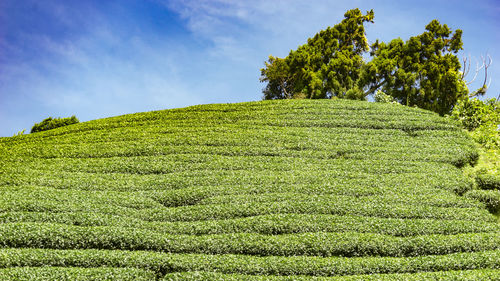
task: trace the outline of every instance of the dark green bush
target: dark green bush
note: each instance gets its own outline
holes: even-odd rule
[[[31,134],[32,133],[49,130],[56,128],[73,124],[78,123],[79,123],[79,121],[73,114],[73,116],[65,118],[55,118],[49,117],[45,119],[41,122],[39,123],[35,123],[31,130]]]

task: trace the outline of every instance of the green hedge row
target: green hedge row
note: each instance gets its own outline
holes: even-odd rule
[[[472,188],[472,183],[466,181],[459,169],[441,169],[436,173],[374,174],[349,173],[345,171],[344,175],[333,176],[343,171],[339,171],[331,174],[319,167],[315,170],[307,170],[295,173],[288,171],[279,172],[224,170],[210,172],[206,171],[185,171],[169,174],[149,174],[145,175],[114,173],[88,173],[53,170],[49,173],[45,170],[13,169],[0,175],[0,185],[20,186],[25,185],[33,185],[53,187],[59,189],[106,190],[131,191],[144,190],[167,190],[187,188],[199,190],[185,191],[191,194],[203,192],[212,192],[216,194],[226,194],[230,191],[235,192],[238,188],[243,191],[262,193],[271,190],[278,192],[290,192],[365,195],[392,193],[427,193],[431,189],[439,188],[455,192],[460,194]],[[168,205],[171,200],[166,196],[164,202]],[[205,186],[210,191],[201,191]]]
[[[211,280],[247,280],[251,281],[266,280],[280,281],[291,280],[341,281],[371,280],[410,281],[431,280],[454,281],[473,281],[500,280],[500,270],[496,269],[480,269],[478,270],[454,271],[423,272],[408,274],[384,274],[362,275],[358,275],[330,277],[296,276],[283,276],[261,275],[222,274],[224,273],[196,271],[198,272],[183,272],[166,274],[161,280]]]
[[[310,215],[306,214],[276,214],[233,219],[183,222],[148,222],[126,216],[112,215],[89,212],[66,212],[60,213],[38,212],[5,212],[0,214],[0,223],[27,222],[33,222],[56,223],[81,226],[102,226],[129,227],[162,233],[196,235],[235,233],[256,233],[269,235],[314,232],[347,232],[376,233],[401,237],[436,234],[450,235],[464,233],[495,232],[500,231],[500,224],[493,222],[485,222],[478,220],[444,220],[422,219],[400,219],[354,216],[323,215],[319,214]]]
[[[0,200],[0,210],[4,212],[28,211],[43,212],[98,212],[104,214],[126,216],[147,221],[192,221],[222,219],[229,219],[272,214],[316,214],[372,216],[382,218],[417,219],[469,220],[474,221],[493,222],[497,219],[485,209],[475,208],[438,207],[422,205],[409,205],[404,203],[381,202],[365,200],[352,200],[339,202],[331,201],[309,201],[287,200],[276,202],[233,204],[218,204],[185,206],[165,208],[156,202],[141,204],[141,202],[125,201],[121,205],[114,200],[98,200],[93,203],[93,198],[100,198],[96,195],[107,193],[89,194],[87,200],[83,199],[84,194],[80,195],[81,201],[69,197],[58,200],[44,199],[33,196],[23,199],[18,192],[15,196]],[[66,192],[65,195],[77,194]]]
[[[290,157],[272,157],[254,156],[254,157],[192,154],[174,154],[170,155],[135,157],[90,158],[73,158],[35,159],[29,158],[10,163],[6,169],[19,172],[30,170],[48,170],[74,172],[101,173],[161,174],[168,174],[189,171],[193,172],[200,171],[208,173],[230,171],[262,172],[275,173],[291,172],[302,173],[306,170],[321,169],[330,172],[332,176],[339,176],[346,175],[350,177],[386,174],[398,174],[421,173],[429,174],[438,173],[455,173],[455,167],[441,163],[431,162],[378,159],[353,159],[341,157],[334,159],[325,159]],[[295,170],[297,166],[301,167],[300,171]]]
[[[371,216],[385,218],[418,219],[472,220],[478,220],[486,222],[493,222],[497,219],[485,209],[479,208],[451,208],[416,205],[410,205],[403,203],[370,202],[358,202],[354,201],[348,202],[316,201],[301,201],[291,200],[289,201],[271,202],[255,204],[248,203],[238,205],[226,204],[199,205],[175,207],[163,209],[145,209],[137,211],[141,213],[135,217],[151,221],[188,221],[236,218],[270,214],[317,214],[350,215]]]
[[[325,202],[325,206],[329,202],[336,202],[340,205],[345,203],[349,204],[363,203],[367,205],[382,204],[399,204],[404,203],[410,205],[414,205],[438,207],[471,208],[483,206],[472,200],[458,196],[454,196],[448,192],[442,192],[436,191],[434,195],[430,194],[387,194],[367,196],[360,196],[320,194],[310,194],[287,192],[276,193],[252,194],[221,195],[204,198],[200,198],[201,200],[195,203],[200,205],[213,204],[241,204],[250,203],[257,204],[286,201],[302,201]]]
[[[302,256],[286,257],[279,257],[273,256],[263,257],[239,255],[211,255],[189,254],[174,254],[145,251],[89,250],[17,249],[0,249],[0,268],[26,266],[34,267],[43,266],[95,267],[96,265],[110,267],[133,267],[153,271],[158,275],[162,275],[173,272],[196,271],[216,271],[222,273],[233,273],[255,275],[286,275],[331,276],[377,274],[398,273],[413,273],[435,271],[493,269],[500,269],[500,250],[470,253],[461,253],[438,256],[425,256],[400,258],[388,257],[369,257],[357,258],[331,257],[327,258]]]
[[[295,145],[284,145],[280,143],[270,143],[266,146],[260,145],[250,145],[230,146],[222,143],[218,145],[172,145],[157,143],[160,145],[151,145],[152,140],[127,143],[113,143],[109,142],[99,143],[82,143],[73,145],[63,144],[30,146],[29,148],[23,147],[16,147],[16,154],[26,157],[53,158],[100,158],[146,156],[157,156],[173,154],[180,154],[188,152],[198,154],[233,156],[252,156],[297,157],[328,159],[335,159],[341,157],[355,159],[365,159],[369,158],[376,159],[437,162],[450,163],[457,166],[477,161],[478,156],[474,148],[459,146],[443,147],[439,145],[432,147],[420,147],[412,145],[402,146],[371,147],[364,144],[355,144],[332,145],[318,149],[312,149],[302,150],[299,144]]]
[[[155,280],[156,278],[154,272],[133,268],[113,268],[105,267],[89,268],[67,267],[50,267],[45,266],[41,267],[22,267],[0,268],[0,279],[3,280],[29,281],[56,280],[81,281],[89,281],[93,280],[98,281],[131,280]]]
[[[0,211],[34,211],[59,212],[86,211],[125,215],[137,215],[142,209],[165,209],[163,205],[154,200],[132,192],[102,191],[96,191],[91,193],[74,190],[53,190],[45,188],[26,186],[20,187],[5,187],[0,189]]]
[[[413,256],[439,254],[448,254],[458,252],[468,252],[492,250],[500,248],[500,236],[496,233],[472,233],[452,235],[433,235],[401,237],[369,233],[358,233],[354,232],[332,233],[322,232],[278,235],[265,235],[253,233],[237,233],[206,235],[175,235],[155,232],[147,230],[106,226],[94,227],[82,227],[43,223],[12,223],[0,225],[0,243],[1,247],[72,249],[87,248],[137,250],[149,250],[179,253],[236,254],[257,255],[261,256],[272,255],[284,256],[305,255],[328,256],[344,256],[348,257],[359,256]]]

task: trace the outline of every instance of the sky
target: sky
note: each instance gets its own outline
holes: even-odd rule
[[[0,136],[11,136],[25,128],[28,133],[32,125],[48,117],[68,117],[74,115],[83,121],[131,113],[211,103],[228,103],[261,100],[263,84],[259,82],[260,71],[269,55],[283,57],[320,31],[341,21],[345,12],[353,8],[359,8],[363,11],[374,9],[376,23],[366,25],[367,38],[371,43],[377,39],[388,41],[399,37],[404,40],[424,32],[426,24],[435,19],[455,30],[463,29],[464,50],[459,53],[459,57],[468,56],[473,63],[470,79],[481,56],[489,54],[493,61],[487,73],[492,80],[486,98],[498,97],[500,91],[500,0],[453,1],[445,0],[396,1],[354,0],[327,1],[323,0],[256,0],[252,1],[222,0],[105,0],[0,0]],[[484,77],[481,72],[470,88],[478,88]]]

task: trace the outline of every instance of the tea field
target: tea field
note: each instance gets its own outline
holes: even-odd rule
[[[27,280],[500,280],[500,226],[489,205],[467,196],[474,186],[460,168],[477,161],[478,153],[472,140],[454,123],[431,112],[397,105],[341,100],[285,100],[193,106],[185,108],[132,114],[86,122],[32,134],[0,139],[0,280]]]

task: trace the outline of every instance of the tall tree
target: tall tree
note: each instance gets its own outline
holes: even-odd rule
[[[268,82],[263,91],[265,99],[280,99],[297,97],[314,98],[330,98],[334,96],[344,97],[349,90],[357,87],[357,83],[363,63],[362,54],[368,50],[369,46],[365,35],[364,22],[373,22],[373,10],[369,11],[364,16],[358,8],[346,12],[341,23],[321,31],[296,50],[292,50],[287,57],[283,59],[271,56],[265,64],[265,68],[261,69],[261,82]]]
[[[468,89],[462,78],[460,61],[455,54],[462,49],[461,30],[456,30],[453,34],[447,25],[441,25],[437,20],[433,20],[425,27],[426,31],[420,35],[412,37],[406,42],[398,38],[387,44],[376,41],[372,46],[371,54],[373,59],[365,65],[360,84],[365,85],[365,91],[370,94],[379,89],[392,96],[401,103],[410,106],[416,106],[443,114],[449,113],[458,100],[467,97]]]

